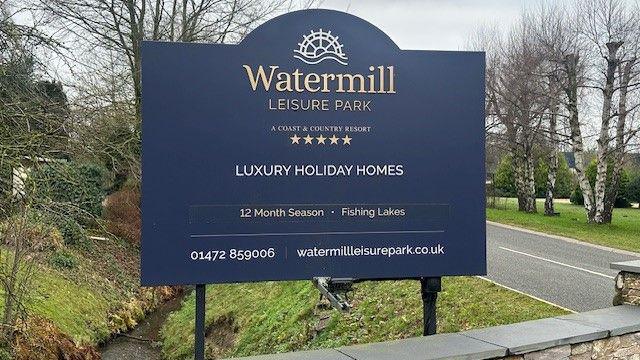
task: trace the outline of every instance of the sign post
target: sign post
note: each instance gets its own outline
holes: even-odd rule
[[[206,328],[205,324],[206,298],[206,285],[202,284],[198,284],[195,289],[196,294],[195,303],[195,341],[194,356],[195,360],[205,360],[205,336]]]
[[[436,305],[438,292],[441,292],[441,278],[439,277],[420,278],[421,288],[421,292],[423,304],[423,335],[426,336],[436,334],[437,328],[437,318]]]
[[[484,187],[484,53],[402,50],[384,33],[366,21],[349,14],[328,10],[304,10],[279,16],[254,29],[239,45],[150,42],[142,43],[143,123],[142,241],[141,282],[147,286],[328,278],[382,279],[421,278],[428,333],[435,330],[435,302],[441,276],[486,274]],[[198,310],[196,338],[201,346],[204,324],[204,285],[196,285]]]

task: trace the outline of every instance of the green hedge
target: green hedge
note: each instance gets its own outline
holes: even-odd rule
[[[32,170],[29,176],[29,194],[35,206],[44,204],[52,205],[57,209],[81,222],[92,216],[99,217],[102,213],[102,202],[105,195],[105,188],[106,170],[98,165],[87,163],[70,163],[56,163],[38,167]]]

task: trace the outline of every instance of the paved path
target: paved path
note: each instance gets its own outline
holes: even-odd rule
[[[618,271],[608,269],[611,262],[630,260],[638,258],[631,253],[596,247],[543,235],[520,231],[514,228],[509,228],[487,223],[487,242],[488,278],[500,284],[529,294],[577,312],[592,310],[611,306],[614,293],[614,277]]]

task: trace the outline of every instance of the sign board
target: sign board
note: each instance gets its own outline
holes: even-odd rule
[[[144,42],[142,48],[143,109],[142,260],[142,285],[191,284],[300,279],[316,277],[393,278],[484,274],[486,270],[484,190],[484,53],[402,50],[382,31],[356,16],[329,10],[305,10],[280,16],[255,29],[239,45]]]

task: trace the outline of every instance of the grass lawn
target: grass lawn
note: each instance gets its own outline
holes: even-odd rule
[[[73,339],[75,343],[82,345],[95,345],[109,337],[117,325],[113,323],[112,315],[133,297],[137,288],[137,276],[127,269],[126,262],[136,265],[136,249],[119,240],[114,240],[109,242],[97,243],[90,251],[70,250],[78,261],[74,268],[57,268],[48,263],[48,257],[52,254],[43,254],[43,258],[37,264],[33,279],[31,300],[27,303],[27,314],[44,318],[52,322],[60,331]],[[2,262],[12,255],[9,249],[2,247]],[[3,307],[3,297],[0,289],[0,313]],[[122,256],[126,261],[121,261]]]
[[[374,342],[419,336],[422,330],[422,306],[418,281],[389,281],[357,284],[349,299],[354,307],[349,314],[342,314],[334,310],[318,307],[318,292],[309,281],[273,282],[257,284],[208,285],[206,303],[208,331],[207,350],[210,357],[231,357],[332,347],[351,344]],[[438,299],[438,332],[454,332],[469,329],[516,322],[565,314],[565,311],[474,277],[443,278],[443,290]],[[185,301],[181,309],[171,314],[162,331],[163,353],[167,359],[187,359],[193,357],[194,297],[192,293]]]
[[[86,344],[94,343],[105,338],[109,335],[108,320],[107,316],[112,305],[107,298],[87,284],[81,284],[67,279],[60,273],[53,269],[41,267],[35,273],[33,286],[36,290],[27,310],[28,314],[40,316],[52,321],[62,332],[72,337],[76,342]],[[0,312],[3,306],[3,298],[0,296]]]
[[[614,210],[612,223],[604,225],[588,224],[583,206],[561,203],[555,204],[556,211],[560,212],[560,216],[550,217],[543,215],[544,199],[538,199],[538,214],[531,214],[517,212],[517,199],[500,199],[498,203],[498,209],[487,208],[487,220],[518,226],[547,233],[569,237],[587,242],[631,251],[640,252],[640,210],[636,208],[620,209]]]

